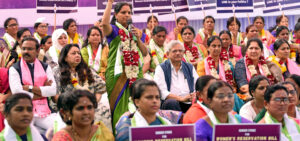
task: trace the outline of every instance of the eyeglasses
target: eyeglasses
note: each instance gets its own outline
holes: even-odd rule
[[[40,25],[42,26],[38,26],[41,28],[48,28],[48,25]]]
[[[224,94],[220,93],[221,94],[216,95],[216,98],[221,99],[219,100],[223,100],[226,96],[228,99],[232,99],[234,96],[233,92],[232,94],[226,94],[228,95]]]
[[[289,94],[294,95],[297,93],[295,90],[292,90],[288,91]]]
[[[272,100],[278,104],[280,104],[282,102],[285,104],[289,103],[289,101],[288,97],[281,98],[277,97],[278,98],[275,98]]]
[[[6,26],[9,27],[15,27],[19,25],[16,23]]]

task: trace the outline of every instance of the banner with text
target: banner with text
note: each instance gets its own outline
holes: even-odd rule
[[[215,0],[187,0],[190,12],[191,11],[200,11],[204,9],[205,10],[216,9],[216,4]]]
[[[196,141],[195,126],[192,124],[188,124],[184,125],[180,125],[164,126],[158,126],[138,127],[130,127],[129,136],[129,140],[132,141],[146,141],[165,140],[173,140],[192,141]]]
[[[175,8],[175,11],[176,13],[181,12],[189,11],[189,9],[188,5],[187,0],[172,0],[172,3]]]
[[[152,12],[155,13],[171,13],[172,11],[172,0],[140,0],[133,0],[134,14],[151,13],[150,9],[151,10],[152,8]]]
[[[263,8],[265,7],[265,3],[264,0],[253,0],[254,9]]]
[[[281,129],[281,125],[279,124],[216,124],[213,133],[213,141],[221,141],[228,140],[232,141],[236,140],[247,141],[268,141],[272,140],[276,141],[280,140]]]
[[[106,0],[97,0],[96,4],[97,6],[97,14],[98,16],[102,16],[105,10],[107,2]],[[114,6],[119,2],[125,2],[131,4],[132,4],[132,0],[114,0],[113,6],[112,9],[111,15],[115,14],[114,13],[113,10],[114,12]]]
[[[77,12],[78,10],[78,1],[76,0],[37,0],[36,3],[37,14],[38,13],[54,13],[56,10],[56,13],[70,13]]]
[[[289,10],[298,9],[300,8],[300,0],[264,0],[265,2],[265,7],[263,11],[263,13],[269,13],[279,11]]]
[[[160,15],[171,14],[175,12],[176,13],[180,12],[184,12],[189,11],[189,6],[188,8],[187,0],[172,0],[172,6],[171,4],[172,8],[172,11],[170,11],[166,13],[163,13],[161,12],[157,14]]]
[[[253,0],[217,0],[217,13],[248,13],[252,13],[253,11]]]

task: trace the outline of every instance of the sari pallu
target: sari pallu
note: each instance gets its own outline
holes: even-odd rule
[[[110,106],[112,113],[112,126],[114,131],[115,127],[115,126],[121,115],[127,111],[128,111],[128,105],[130,94],[129,84],[129,80],[125,74],[123,57],[120,53],[121,47],[120,49],[121,39],[118,32],[119,32],[119,28],[117,26],[113,25],[112,26],[113,30],[111,34],[112,35],[107,36],[107,38],[109,45],[109,51],[107,67],[106,72],[106,85]],[[138,79],[143,77],[141,62],[139,66]]]

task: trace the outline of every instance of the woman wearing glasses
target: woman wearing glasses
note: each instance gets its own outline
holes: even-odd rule
[[[289,104],[289,96],[288,91],[285,86],[279,85],[274,85],[267,89],[267,90],[264,96],[264,104],[267,111],[264,117],[259,123],[268,123],[266,124],[280,123],[282,124],[281,133],[281,141],[295,141],[299,139],[300,138],[300,134],[299,130],[300,128],[298,124],[292,119],[288,117],[287,113]]]
[[[292,117],[300,120],[300,112],[298,108],[297,109],[297,104],[299,100],[299,94],[298,96],[296,88],[295,86],[292,82],[286,81],[282,83],[281,83],[288,91],[289,104],[287,114],[290,117]]]
[[[213,129],[215,124],[224,123],[231,123],[235,124],[242,123],[249,123],[251,122],[242,117],[237,114],[233,115],[230,111],[233,109],[234,103],[234,95],[232,87],[227,83],[223,81],[217,81],[208,88],[207,97],[209,107],[210,106],[211,110],[208,114],[208,115],[203,118],[199,120],[195,123],[196,131],[196,136],[197,140],[212,140]]]
[[[4,27],[6,32],[3,36],[4,41],[5,40],[9,47],[9,49],[12,49],[16,41],[17,37],[18,27],[19,27],[17,19],[12,17],[10,17],[6,19],[4,23]]]

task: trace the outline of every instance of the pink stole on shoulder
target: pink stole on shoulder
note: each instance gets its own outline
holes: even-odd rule
[[[233,45],[233,48],[234,56],[236,60],[237,61],[243,57],[241,51],[241,47],[236,45]]]
[[[222,62],[219,58],[219,75],[220,79],[226,82],[227,82],[226,78],[225,77],[225,72],[223,64],[223,60]],[[204,61],[205,67],[205,71],[206,75],[211,75],[211,74],[207,60],[207,57]]]
[[[300,75],[300,68],[299,67],[293,60],[289,59],[287,61],[287,67],[290,74],[295,74]]]
[[[33,100],[33,106],[34,116],[43,117],[47,116],[47,115],[51,114],[51,112],[49,108],[47,99],[45,96],[44,98]],[[42,65],[37,58],[36,60],[35,58],[34,65],[34,86],[44,86],[44,84],[47,80],[47,75]],[[20,67],[21,65],[22,77],[22,81],[24,85],[32,85],[33,87],[33,84],[30,71],[27,64],[24,60],[25,59],[21,58]]]
[[[244,60],[245,62],[246,73],[248,82],[250,82],[252,76],[251,75],[246,63],[246,60]],[[260,73],[260,74],[265,76],[261,66],[261,64],[258,64],[259,69]]]

